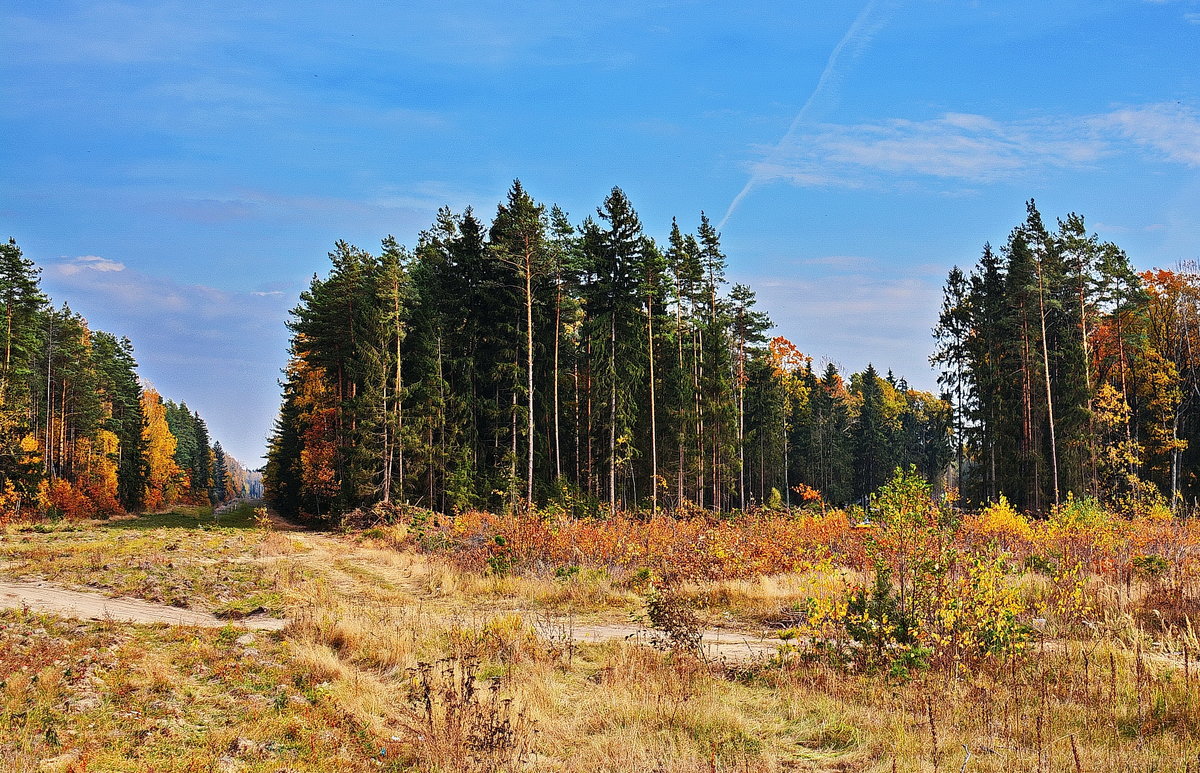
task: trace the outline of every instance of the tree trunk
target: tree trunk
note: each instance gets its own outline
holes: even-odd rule
[[[1040,260],[1038,264],[1039,304],[1043,357],[1043,365],[1049,426],[1054,503],[1056,507],[1060,504],[1055,417],[1054,413],[1046,329],[1046,315],[1044,297],[1044,285],[1042,265]]]
[[[561,277],[556,276],[556,294],[555,317],[553,378],[553,424],[556,479],[562,479],[560,424],[560,388],[559,384],[560,374],[560,343],[562,292]]]
[[[616,508],[616,444],[617,400],[615,353],[616,340],[615,309],[611,312],[610,321],[610,340],[609,363],[610,395],[609,460],[609,494],[610,514],[615,516]]]
[[[652,514],[657,515],[658,467],[657,444],[656,409],[655,374],[654,366],[655,360],[653,333],[653,321],[652,300],[647,298],[647,334],[649,366],[650,409],[651,431],[651,459],[652,465],[651,492]]]
[[[676,435],[677,439],[676,508],[682,507],[685,497],[685,470],[686,410],[680,405]],[[676,279],[676,336],[678,348],[678,373],[680,378],[684,372],[684,361],[682,311],[682,298],[679,288],[678,279]]]
[[[383,468],[382,491],[382,500],[385,504],[390,502],[392,477],[393,454],[389,433],[387,385],[386,380],[382,387],[381,410],[383,417],[382,425],[383,443]]]
[[[11,346],[13,319],[12,301],[10,299],[6,304],[6,340],[3,378],[0,382],[0,405],[4,404],[6,397],[11,364]]]
[[[693,339],[693,389],[696,412],[697,478],[696,503],[701,508],[705,508],[705,467],[706,461],[704,427],[704,415],[701,389],[703,381],[703,363],[702,359],[703,345],[703,331],[697,328],[694,332]]]
[[[739,464],[739,507],[745,509],[746,505],[745,494],[745,465],[744,442],[745,437],[744,426],[745,362],[745,340],[739,340],[739,351],[737,383],[738,395],[738,442]]]
[[[396,473],[400,491],[400,500],[407,501],[404,493],[405,467],[403,424],[404,420],[403,405],[404,394],[402,376],[402,325],[400,321],[399,289],[397,284],[394,294],[394,311],[396,348],[395,353],[395,381],[394,398],[396,405],[396,427],[393,433],[393,442],[397,465]]]
[[[51,359],[53,340],[53,318],[52,313],[48,318],[50,323],[48,330],[47,346],[46,387],[46,405],[45,452],[44,468],[49,479],[54,480],[51,438],[51,429],[53,410],[51,371]]]
[[[526,507],[533,508],[535,431],[534,424],[534,368],[532,310],[532,253],[527,241],[526,246],[525,269],[526,329],[527,401],[527,425],[528,443],[527,468]]]

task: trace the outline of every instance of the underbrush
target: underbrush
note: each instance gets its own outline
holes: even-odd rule
[[[774,769],[801,761],[815,769],[907,770],[946,769],[995,770],[1186,769],[1190,759],[1198,770],[1195,615],[1199,608],[1200,525],[1152,510],[1131,519],[1118,517],[1091,500],[1069,499],[1042,521],[1019,515],[1004,501],[965,515],[913,475],[901,473],[871,501],[867,525],[843,512],[761,513],[728,518],[619,515],[606,519],[572,520],[542,513],[507,515],[465,513],[451,519],[421,513],[409,522],[376,525],[367,535],[376,544],[423,556],[448,592],[571,606],[565,583],[588,577],[595,602],[638,612],[669,646],[669,660],[688,656],[700,628],[721,624],[771,628],[781,645],[771,664],[733,664],[725,676],[742,684],[832,707],[828,721],[812,721],[811,744],[781,752],[776,731],[759,731],[742,749],[738,770]],[[546,590],[557,582],[565,587],[557,598]]]

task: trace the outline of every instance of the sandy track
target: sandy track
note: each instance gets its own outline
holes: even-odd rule
[[[652,645],[656,639],[666,639],[663,634],[636,625],[604,624],[575,624],[563,618],[538,619],[534,627],[543,638],[560,641],[571,640],[577,643],[600,643],[623,640],[645,645]],[[780,641],[767,639],[747,633],[706,629],[701,631],[700,653],[709,661],[724,661],[733,663],[763,660],[778,654]]]
[[[222,619],[207,613],[163,605],[126,597],[110,598],[100,594],[69,590],[44,581],[0,582],[0,608],[16,608],[27,607],[36,611],[90,620],[109,620],[144,624],[156,623],[217,628],[229,625],[256,630],[280,630],[287,624],[286,620],[257,616],[239,620]]]

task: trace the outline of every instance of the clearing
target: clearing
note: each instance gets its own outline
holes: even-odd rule
[[[841,570],[687,586],[687,604],[656,596],[652,586],[581,567],[535,573],[472,571],[442,555],[413,551],[380,530],[343,534],[307,531],[275,519],[263,523],[248,502],[219,517],[194,509],[107,522],[6,527],[0,531],[0,770],[29,771],[465,771],[664,772],[739,771],[962,771],[1200,770],[1200,686],[1189,658],[1134,635],[1107,611],[1088,640],[1055,635],[1024,656],[999,660],[994,667],[888,673],[859,671],[839,653],[778,631],[770,622],[792,618],[821,589],[840,592],[858,577]]]

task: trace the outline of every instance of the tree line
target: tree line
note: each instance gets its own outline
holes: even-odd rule
[[[809,501],[844,502],[864,498],[897,466],[915,465],[933,479],[950,458],[950,409],[947,402],[870,368],[845,380],[833,364],[820,368],[783,338],[767,338],[770,323],[747,285],[728,285],[720,236],[704,213],[689,234],[674,219],[664,242],[649,237],[625,192],[615,187],[592,216],[574,224],[561,209],[536,202],[517,180],[488,224],[471,210],[456,214],[444,207],[411,250],[387,236],[377,255],[338,241],[326,277],[315,276],[291,315],[291,354],[264,478],[269,497],[286,513],[326,519],[378,502],[405,503],[443,512],[552,506],[582,515],[637,509],[731,511]]]
[[[210,503],[248,494],[255,475],[211,440],[204,420],[184,404],[164,400],[152,386],[140,381],[130,339],[91,329],[84,318],[64,304],[56,309],[40,287],[40,270],[11,239],[0,245],[0,298],[4,316],[0,336],[0,519],[23,515],[90,517],[160,509],[178,503]]]
[[[1072,213],[1049,229],[1031,200],[1025,221],[1014,228],[999,252],[986,245],[970,273],[952,268],[945,285],[943,307],[934,334],[939,344],[931,360],[942,369],[940,380],[954,406],[955,468],[965,495],[976,502],[1004,497],[1026,511],[1045,511],[1070,495],[1098,497],[1126,512],[1196,502],[1200,445],[1200,312],[1200,275],[1194,262],[1171,270],[1134,271],[1123,250],[1087,231],[1083,217]]]

